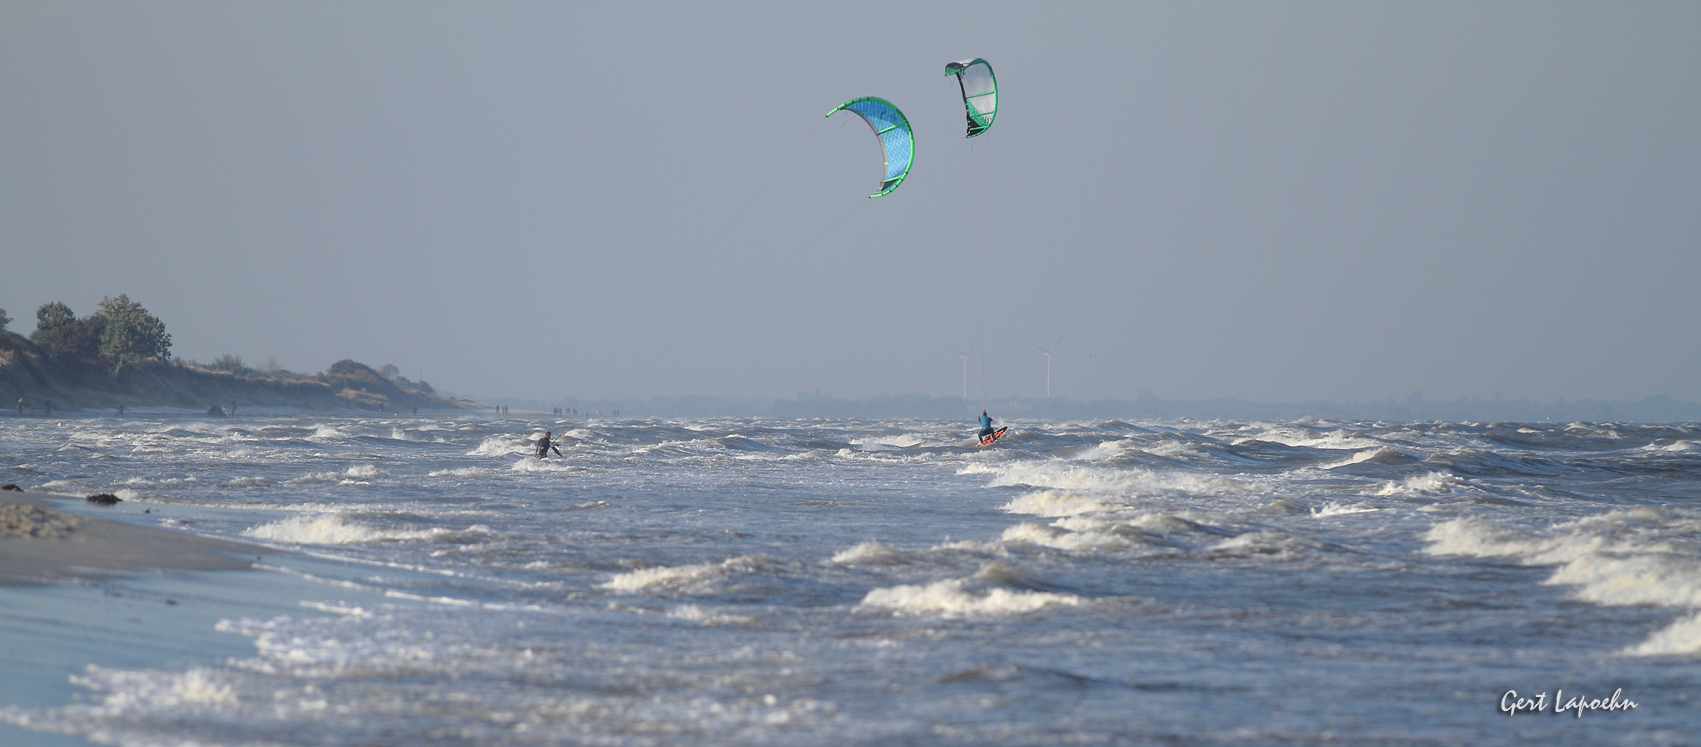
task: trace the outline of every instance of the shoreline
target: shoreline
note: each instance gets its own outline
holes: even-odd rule
[[[271,548],[211,538],[61,510],[54,505],[56,501],[84,500],[75,496],[0,489],[0,586],[44,585],[79,580],[98,580],[152,571],[248,570],[254,561],[236,556],[256,557],[276,553]]]

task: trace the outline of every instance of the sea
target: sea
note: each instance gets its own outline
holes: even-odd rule
[[[253,570],[143,572],[92,581],[0,589],[0,730],[4,744],[219,745],[1701,745],[1701,424],[1115,420],[1018,420],[995,447],[974,447],[975,423],[922,420],[503,418],[246,413],[231,419],[131,410],[128,416],[0,421],[0,482],[75,496],[109,491],[123,500],[111,508],[68,500],[63,510],[257,545]],[[547,428],[563,454],[539,460],[533,443]]]

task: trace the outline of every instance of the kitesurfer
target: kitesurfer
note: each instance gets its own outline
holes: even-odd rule
[[[980,425],[979,438],[984,439],[993,434],[994,431],[992,418],[990,418],[984,409],[979,419]]]
[[[537,444],[537,457],[544,460],[548,457],[549,451],[553,449],[558,456],[565,456],[552,444],[551,432],[545,431],[542,437],[539,438]]]

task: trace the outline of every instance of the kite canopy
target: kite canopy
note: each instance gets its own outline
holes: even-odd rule
[[[851,100],[837,107],[828,113],[828,117],[842,110],[851,111],[859,115],[867,122],[881,142],[886,160],[886,172],[879,192],[869,196],[873,198],[890,193],[906,178],[913,160],[914,142],[913,131],[906,117],[891,102],[875,97],[864,97]]]
[[[989,63],[983,59],[976,58],[947,64],[945,75],[957,76],[964,101],[968,123],[966,137],[970,138],[983,134],[992,124],[997,110],[997,88],[995,76]]]

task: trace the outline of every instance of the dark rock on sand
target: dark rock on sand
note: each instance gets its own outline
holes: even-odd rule
[[[86,501],[100,505],[114,505],[122,500],[114,495],[109,493],[103,493],[88,496]]]

